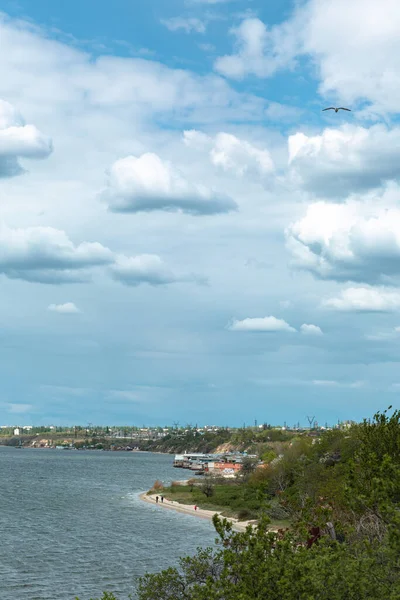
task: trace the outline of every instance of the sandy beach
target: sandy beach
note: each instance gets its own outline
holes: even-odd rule
[[[160,500],[157,505],[156,502],[156,494],[148,495],[145,493],[141,493],[139,497],[144,501],[157,506],[161,509],[167,509],[174,510],[178,512],[191,515],[200,518],[211,520],[215,513],[220,514],[220,511],[214,511],[197,508],[197,510],[194,509],[194,506],[181,504],[175,501],[170,501],[164,498],[163,504]],[[255,525],[257,521],[239,521],[233,518],[227,518],[233,525],[233,529],[237,531],[244,531],[248,525]]]

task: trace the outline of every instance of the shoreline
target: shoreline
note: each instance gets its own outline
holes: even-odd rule
[[[107,452],[121,452],[138,454],[141,453],[146,453],[166,455],[171,456],[171,453],[167,452],[160,452],[152,450],[142,450],[108,449],[84,448],[77,448],[62,448],[62,450],[74,451]],[[61,449],[54,446],[27,446],[23,445],[19,446],[9,445],[0,443],[0,448],[36,450],[61,450]]]
[[[202,518],[211,521],[215,514],[221,515],[221,511],[214,510],[214,511],[199,508],[195,511],[193,506],[179,503],[176,501],[171,501],[164,498],[164,503],[158,502],[157,504],[155,498],[157,494],[153,494],[149,495],[145,492],[139,494],[139,498],[143,501],[153,505],[165,509],[173,510],[180,513],[191,515],[198,518]],[[255,526],[258,522],[254,520],[246,521],[239,521],[232,517],[222,517],[231,522],[235,531],[241,532],[245,531],[248,525]]]

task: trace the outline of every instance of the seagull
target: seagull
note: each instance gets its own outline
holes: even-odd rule
[[[333,110],[337,113],[340,110],[350,111],[351,113],[351,109],[346,108],[342,107],[329,107],[324,109],[321,111]]]

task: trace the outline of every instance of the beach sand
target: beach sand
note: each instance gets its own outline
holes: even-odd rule
[[[157,505],[156,500],[156,494],[148,495],[143,493],[139,496],[141,500],[158,506],[162,509],[167,509],[174,510],[181,513],[187,514],[201,518],[211,520],[215,513],[220,514],[220,511],[214,511],[197,508],[197,510],[195,510],[193,505],[189,505],[181,504],[175,501],[170,501],[164,498],[164,502],[159,501]],[[244,531],[248,525],[255,525],[257,521],[239,521],[233,518],[227,518],[233,525],[233,529],[236,531]]]

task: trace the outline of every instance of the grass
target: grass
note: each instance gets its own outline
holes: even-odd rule
[[[200,509],[219,511],[223,516],[230,517],[239,518],[239,520],[251,520],[256,519],[260,516],[264,502],[264,498],[260,494],[258,489],[235,482],[216,484],[213,487],[213,495],[207,498],[201,489],[201,484],[189,485],[172,485],[163,489],[161,493],[166,499],[189,505],[197,505]],[[285,527],[288,526],[288,521],[281,519],[272,519],[273,525]]]

